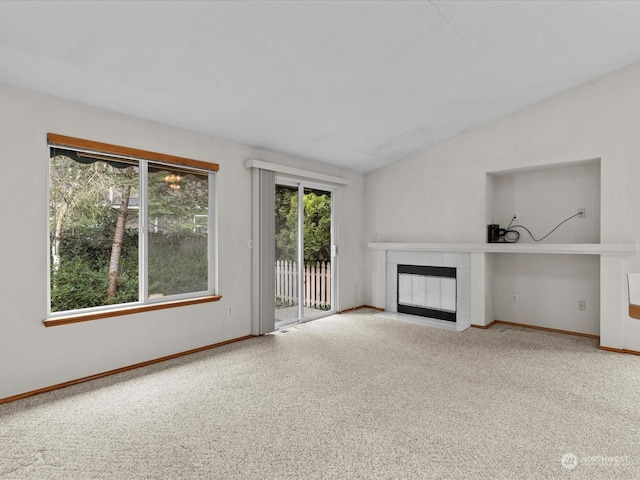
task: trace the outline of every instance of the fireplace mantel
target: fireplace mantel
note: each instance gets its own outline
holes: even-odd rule
[[[380,243],[374,242],[367,245],[374,250],[411,250],[441,252],[517,253],[540,254],[555,254],[624,256],[635,253],[638,247],[635,243],[621,244],[608,243],[604,244],[551,244],[529,243],[414,243]]]
[[[374,254],[372,266],[373,280],[372,299],[374,306],[384,308],[386,303],[386,256],[389,251],[417,251],[446,253],[465,252],[470,253],[471,275],[471,325],[488,326],[494,319],[492,289],[491,257],[496,254],[596,255],[600,257],[600,347],[624,349],[624,319],[627,315],[626,292],[626,278],[623,272],[623,258],[636,252],[638,246],[634,243],[565,244],[520,243],[516,244],[496,243],[393,243],[373,242],[368,244]]]

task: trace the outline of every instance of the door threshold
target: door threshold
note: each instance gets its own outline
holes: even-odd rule
[[[300,324],[301,322],[297,319],[293,319],[295,320],[288,320],[276,323],[275,327],[277,332],[278,331],[282,329],[286,329]]]
[[[336,314],[335,310],[329,311],[319,314],[312,317],[306,317],[300,321],[299,319],[285,320],[278,322],[275,325],[276,331],[289,328],[322,318],[324,318]]]

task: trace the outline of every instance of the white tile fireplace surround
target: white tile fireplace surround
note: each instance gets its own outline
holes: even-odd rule
[[[470,253],[441,253],[413,251],[397,251],[389,250],[386,255],[386,311],[378,315],[419,324],[438,327],[456,331],[462,331],[470,327],[471,323],[470,314],[470,293],[471,289],[470,268]],[[455,304],[456,318],[455,322],[399,313],[397,308],[398,300],[398,265],[406,265],[436,267],[447,267],[456,269],[455,290]],[[451,310],[451,305],[447,303],[446,308]]]

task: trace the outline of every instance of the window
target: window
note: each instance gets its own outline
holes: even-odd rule
[[[110,311],[123,312],[123,307],[156,305],[206,297],[214,301],[214,258],[213,209],[215,164],[49,134],[49,318],[97,313],[100,318]]]

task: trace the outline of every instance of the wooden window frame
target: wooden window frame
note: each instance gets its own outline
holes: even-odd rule
[[[219,165],[215,163],[181,157],[105,143],[88,140],[52,133],[47,133],[48,148],[55,147],[85,150],[121,157],[153,162],[158,162],[170,165],[188,167],[211,172],[219,172]],[[42,323],[47,327],[76,323],[171,308],[219,301],[222,297],[216,294],[203,296],[146,303],[144,299],[135,304],[121,304],[99,310],[94,310],[87,312],[81,312],[49,316]]]
[[[83,149],[126,157],[130,157],[138,159],[147,160],[176,165],[196,168],[204,170],[215,171],[219,171],[219,165],[215,163],[196,160],[170,155],[110,144],[87,140],[56,134],[50,133],[46,136],[49,146],[58,146],[64,148],[74,148]]]

